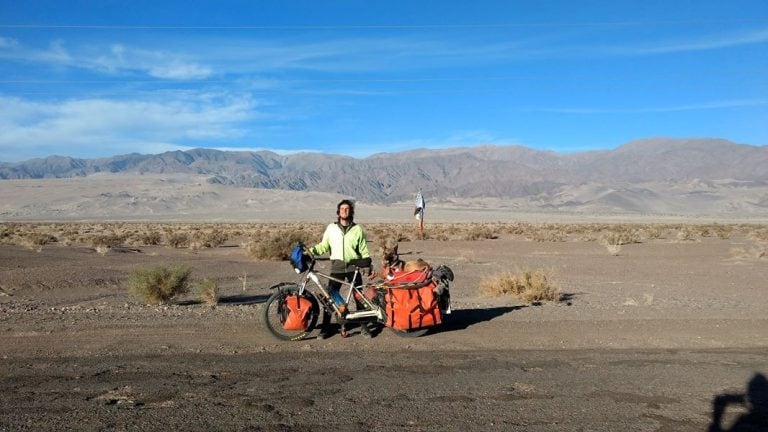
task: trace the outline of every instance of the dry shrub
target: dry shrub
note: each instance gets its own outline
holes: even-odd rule
[[[490,227],[486,226],[474,226],[465,234],[464,239],[471,241],[489,239],[497,239],[498,237]]]
[[[285,260],[289,259],[290,251],[299,243],[303,243],[308,244],[309,236],[308,232],[302,231],[285,232],[278,231],[253,239],[245,245],[248,255],[254,258],[262,260]]]
[[[32,245],[37,246],[44,246],[44,245],[57,242],[57,238],[51,234],[43,233],[34,233],[26,237],[27,241]]]
[[[37,252],[41,252],[44,245],[46,245],[50,243],[57,242],[57,238],[49,234],[43,234],[34,232],[32,233],[23,233],[18,239],[16,243],[28,249],[33,250]]]
[[[438,232],[430,235],[430,233],[426,232],[425,233],[425,239],[431,239],[441,241],[449,241],[450,239],[446,233],[442,232]]]
[[[725,240],[730,239],[733,233],[734,229],[732,226],[729,226],[717,225],[715,229],[715,233],[718,238]]]
[[[100,247],[107,248],[107,249],[119,246],[125,241],[125,237],[121,235],[113,234],[108,234],[106,235],[97,235],[91,238],[91,245],[96,248]]]
[[[645,227],[642,231],[645,238],[654,240],[657,239],[663,239],[665,234],[663,229],[659,227],[653,226]]]
[[[143,232],[138,235],[138,243],[141,245],[145,245],[149,246],[154,245],[159,245],[162,241],[162,235],[160,232],[152,230],[154,231]]]
[[[640,243],[640,235],[638,231],[625,229],[624,230],[610,231],[603,233],[600,239],[600,243],[604,246],[611,255],[618,256],[624,244]]]
[[[625,229],[625,230],[610,231],[606,232],[601,236],[600,240],[602,244],[607,245],[622,245],[636,243],[640,243],[640,236],[637,231]]]
[[[185,232],[166,232],[166,246],[173,248],[182,248],[188,246],[189,241],[188,236]]]
[[[135,298],[149,304],[165,304],[178,295],[188,292],[189,286],[189,277],[192,271],[188,267],[182,266],[175,266],[170,268],[162,266],[155,266],[150,268],[140,269],[132,272],[129,277],[129,292]]]
[[[10,237],[14,234],[15,230],[13,226],[12,225],[8,225],[0,224],[0,239],[5,239]]]
[[[544,301],[560,301],[560,289],[557,283],[541,269],[524,271],[519,274],[513,274],[510,272],[505,272],[482,280],[480,286],[482,291],[491,296],[512,295],[517,297],[527,302],[532,303]]]
[[[199,248],[215,248],[221,245],[228,240],[228,235],[219,229],[213,229],[212,231],[198,232],[193,235],[193,241],[189,244],[196,243],[199,245]]]
[[[541,242],[564,242],[567,238],[567,234],[563,231],[548,229],[539,229],[541,230],[536,230],[528,234],[526,238],[532,241]]]
[[[679,241],[698,241],[697,233],[695,229],[691,227],[686,226],[679,229],[676,235],[676,239]]]
[[[208,305],[214,308],[218,303],[219,296],[218,293],[218,286],[216,282],[210,279],[206,278],[196,286],[197,296],[200,302]]]
[[[604,246],[610,255],[614,256],[618,256],[619,255],[622,248],[622,244],[613,244],[605,243]]]

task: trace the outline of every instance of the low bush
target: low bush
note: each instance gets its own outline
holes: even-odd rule
[[[166,232],[166,240],[165,242],[167,247],[174,248],[180,248],[188,246],[189,242],[188,235],[183,232]]]
[[[204,247],[211,248],[215,248],[225,243],[228,239],[228,235],[221,230],[217,229],[212,230],[212,231],[204,233],[201,239]]]
[[[640,243],[641,236],[637,231],[633,230],[626,230],[622,230],[608,231],[603,234],[600,239],[601,244],[606,245],[610,245],[619,246],[623,245],[636,243]]]
[[[166,304],[173,298],[178,295],[188,292],[189,286],[189,277],[192,271],[187,267],[181,266],[177,266],[169,268],[162,266],[156,266],[148,268],[133,271],[129,277],[129,292],[135,298],[148,304]]]
[[[299,242],[309,244],[310,234],[304,231],[293,231],[289,232],[277,231],[269,234],[265,234],[258,238],[251,239],[245,246],[248,255],[254,258],[264,260],[285,260],[289,259],[290,252]]]
[[[162,234],[157,231],[149,231],[147,232],[143,232],[138,235],[138,241],[140,245],[145,245],[149,246],[154,245],[159,245],[162,241]]]
[[[210,279],[206,278],[196,286],[196,290],[197,296],[199,301],[212,307],[215,307],[218,303],[219,296],[218,293],[218,286],[216,282]]]
[[[495,233],[490,227],[484,226],[474,226],[468,231],[464,237],[465,240],[473,241],[477,240],[492,239],[497,239],[498,237]]]
[[[698,239],[696,230],[688,226],[680,228],[677,232],[676,237],[677,241],[683,242],[690,241],[697,241]]]
[[[510,272],[505,272],[482,280],[480,286],[482,291],[491,296],[512,295],[530,303],[545,301],[560,301],[560,289],[557,283],[541,269],[531,271],[527,270],[519,274],[513,274]]]
[[[125,237],[120,235],[114,234],[108,234],[106,235],[96,235],[91,238],[91,245],[94,247],[111,248],[119,246],[125,241]]]
[[[29,241],[34,245],[38,246],[42,246],[51,243],[57,242],[57,238],[53,235],[45,233],[37,233],[29,236]]]

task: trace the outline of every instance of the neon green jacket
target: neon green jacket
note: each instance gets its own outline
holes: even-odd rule
[[[332,272],[348,272],[347,264],[354,259],[362,259],[370,257],[364,232],[362,228],[358,225],[353,223],[347,227],[343,227],[337,223],[333,223],[328,225],[323,235],[321,242],[310,248],[309,251],[314,255],[322,255],[330,251],[330,256],[332,267]]]

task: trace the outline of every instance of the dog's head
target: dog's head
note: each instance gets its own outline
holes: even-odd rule
[[[381,247],[380,250],[382,257],[382,263],[384,267],[388,267],[397,264],[400,260],[398,253],[398,242],[387,239]]]

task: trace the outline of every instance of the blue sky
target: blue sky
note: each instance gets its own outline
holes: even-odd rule
[[[239,2],[0,0],[0,161],[12,162],[55,154],[90,158],[135,152],[150,153],[199,147],[287,152],[316,151],[364,157],[373,153],[486,144],[515,145],[565,152],[615,148],[631,140],[652,137],[716,137],[758,146],[768,144],[768,0],[520,1],[333,1],[243,1]]]

